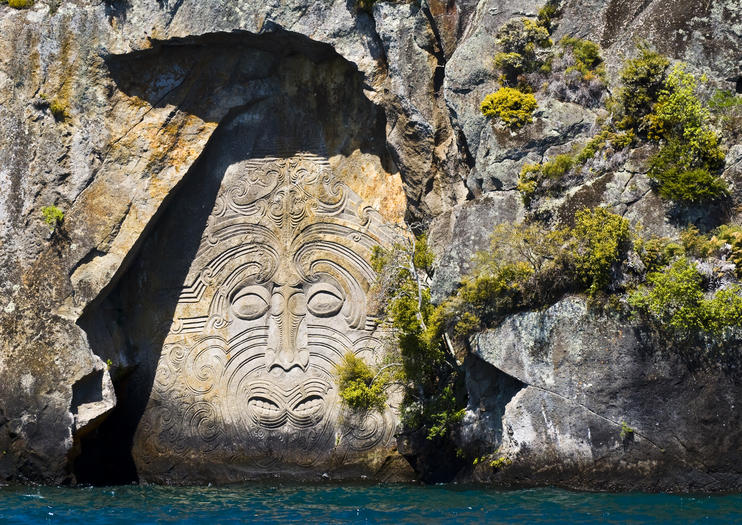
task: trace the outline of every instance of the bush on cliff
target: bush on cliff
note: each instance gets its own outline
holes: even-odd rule
[[[524,93],[518,89],[506,87],[502,87],[497,92],[487,95],[480,105],[481,112],[487,117],[493,118],[501,122],[507,127],[513,130],[519,129],[533,121],[532,115],[537,106],[536,98],[531,93]]]
[[[377,371],[373,369],[363,360],[351,352],[347,352],[340,363],[336,367],[336,373],[338,377],[338,383],[339,395],[351,409],[361,411],[375,410],[384,411],[387,398],[385,389],[389,381],[389,374],[382,371]]]
[[[697,80],[692,74],[686,72],[682,63],[672,69],[659,93],[653,111],[648,115],[650,139],[662,142],[661,150],[650,161],[649,175],[657,182],[660,195],[679,203],[697,204],[720,199],[728,194],[726,183],[715,175],[724,165],[724,154],[719,145],[719,137],[709,126],[710,112],[696,94]]]
[[[602,208],[580,210],[576,215],[574,227],[551,230],[537,223],[527,224],[504,224],[496,227],[491,237],[489,250],[478,253],[474,260],[474,270],[462,279],[461,286],[455,295],[444,304],[447,325],[457,337],[465,337],[516,311],[541,307],[555,302],[566,292],[587,293],[592,296],[608,290],[613,285],[613,275],[630,248],[631,232],[627,220]]]
[[[33,4],[33,0],[0,0],[0,4],[7,3],[11,7],[17,9],[25,9],[31,7]]]
[[[41,208],[42,216],[45,222],[50,228],[53,231],[57,230],[62,224],[64,220],[64,212],[60,209],[53,205]]]
[[[511,19],[501,27],[497,35],[497,43],[502,51],[495,55],[495,66],[501,73],[500,81],[505,86],[515,87],[519,85],[521,76],[538,70],[545,65],[546,56],[543,51],[552,45],[548,28],[544,26],[543,22],[531,20],[527,18]]]
[[[648,128],[647,116],[652,112],[660,92],[664,88],[665,75],[670,63],[667,58],[650,49],[646,44],[640,44],[638,50],[640,55],[635,58],[627,60],[620,74],[621,87],[613,104],[622,119],[618,126],[624,129],[634,129],[644,137]]]
[[[585,176],[583,166],[587,165],[601,150],[608,159],[599,158],[603,163],[593,162],[590,168],[589,176],[596,176],[602,171],[611,169],[622,158],[617,154],[631,146],[636,138],[632,130],[615,132],[606,128],[587,142],[583,148],[571,153],[557,155],[552,160],[536,164],[525,163],[522,167],[519,177],[518,189],[526,206],[530,206],[531,202],[541,195],[550,194],[557,194],[565,189],[570,181],[566,176],[571,173]]]
[[[613,271],[621,261],[625,258],[630,246],[631,234],[628,220],[618,215],[611,213],[604,208],[596,208],[592,210],[585,209],[577,212],[575,219],[575,226],[572,230],[573,242],[573,260],[578,279],[591,295],[607,289],[613,281]]]
[[[716,291],[710,298],[705,296],[703,286],[703,278],[694,263],[685,257],[681,257],[660,271],[650,273],[647,277],[647,283],[629,296],[629,303],[637,313],[645,316],[662,331],[678,341],[691,340],[700,334],[721,335],[727,328],[742,327],[742,288],[735,286]]]
[[[403,424],[405,431],[414,432],[422,431],[430,440],[440,438],[449,433],[462,417],[466,401],[463,385],[463,377],[447,342],[443,324],[442,308],[432,305],[429,286],[433,258],[424,235],[416,237],[409,232],[403,232],[397,242],[389,249],[375,248],[372,258],[372,265],[378,276],[374,292],[388,326],[393,330],[398,348],[401,373],[399,378],[405,385],[405,394],[402,406]]]

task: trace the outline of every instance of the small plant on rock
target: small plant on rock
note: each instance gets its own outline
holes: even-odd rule
[[[621,216],[611,213],[604,208],[596,208],[592,210],[586,209],[578,211],[575,216],[575,226],[572,233],[574,238],[574,258],[577,275],[587,288],[590,295],[594,295],[598,292],[606,289],[612,281],[613,270],[624,258],[630,246],[631,234],[629,222]]]
[[[374,370],[364,361],[351,352],[347,352],[340,363],[335,367],[338,378],[339,395],[352,410],[366,411],[374,409],[380,411],[384,410],[387,397],[385,389],[389,381],[388,374]]]
[[[67,106],[61,101],[56,99],[50,103],[49,108],[50,111],[57,122],[62,122],[66,121],[69,117]]]
[[[64,214],[62,210],[53,205],[41,208],[43,218],[46,223],[50,227],[51,231],[55,231],[60,228],[64,220]]]
[[[635,433],[634,429],[630,427],[627,423],[622,421],[621,424],[620,436],[621,440],[633,439],[634,433]]]
[[[7,3],[11,8],[20,9],[27,9],[33,5],[33,0],[5,0],[1,3]]]
[[[499,121],[512,130],[516,130],[533,121],[533,113],[537,106],[536,98],[531,93],[524,93],[518,89],[506,87],[502,87],[497,92],[487,95],[482,102],[480,107],[481,111],[485,116],[494,118]]]
[[[652,111],[660,92],[664,86],[665,75],[670,63],[668,59],[654,51],[645,44],[640,44],[638,57],[628,60],[620,73],[620,79],[622,86],[618,94],[616,102],[619,113],[623,117],[619,125],[622,129],[635,129],[645,134],[648,127],[646,118]]]
[[[495,55],[495,67],[502,72],[501,81],[504,85],[512,87],[517,86],[521,75],[537,71],[545,64],[546,55],[541,51],[552,46],[549,31],[542,23],[526,18],[509,20],[498,32],[497,43],[503,50]]]

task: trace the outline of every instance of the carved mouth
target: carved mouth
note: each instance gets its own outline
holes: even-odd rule
[[[262,397],[253,397],[248,400],[248,406],[260,426],[267,428],[278,428],[284,425],[288,419],[288,415],[285,409],[281,407],[272,400]]]
[[[254,390],[247,400],[247,408],[253,423],[263,428],[277,429],[289,422],[296,428],[310,428],[320,423],[326,417],[327,400],[325,399],[329,386],[324,382],[316,380],[311,380],[288,391],[276,390],[275,385],[265,384],[261,381],[253,385]]]

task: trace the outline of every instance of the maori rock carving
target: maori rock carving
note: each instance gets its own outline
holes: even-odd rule
[[[164,468],[184,457],[199,457],[202,462],[238,464],[245,471],[259,473],[341,462],[377,447],[391,446],[396,417],[392,406],[384,414],[344,415],[334,377],[334,365],[350,350],[370,362],[378,358],[380,342],[376,319],[367,310],[367,293],[375,277],[369,261],[373,246],[388,243],[381,217],[362,203],[360,198],[334,176],[325,158],[304,154],[287,158],[265,158],[242,161],[228,168],[176,307],[173,322],[163,346],[151,395],[135,439],[135,455],[140,470]]]

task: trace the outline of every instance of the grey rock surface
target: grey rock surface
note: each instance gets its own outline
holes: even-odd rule
[[[712,370],[694,371],[680,359],[677,349],[657,349],[640,325],[589,312],[584,299],[570,296],[542,312],[529,312],[508,317],[499,327],[474,336],[471,350],[499,371],[525,384],[504,409],[502,441],[493,443],[493,448],[508,464],[498,470],[483,466],[475,475],[512,485],[553,483],[582,489],[597,485],[607,489],[661,491],[692,490],[739,490],[742,483],[739,458],[742,435],[738,405],[742,388],[733,371]]]
[[[138,477],[130,452],[135,428],[145,408],[152,385],[136,379],[148,362],[134,342],[142,334],[123,329],[138,304],[124,301],[127,289],[146,284],[147,275],[134,273],[147,246],[151,275],[167,274],[170,262],[158,258],[157,231],[204,169],[197,167],[208,147],[239,116],[252,115],[245,141],[277,133],[270,120],[300,129],[320,124],[321,156],[360,201],[376,209],[388,223],[405,219],[427,226],[436,256],[433,296],[440,301],[453,291],[496,224],[522,220],[526,214],[515,186],[522,163],[540,161],[585,138],[597,120],[596,112],[551,99],[541,100],[534,128],[514,136],[493,128],[480,113],[479,102],[497,87],[493,62],[496,29],[513,16],[535,16],[543,1],[376,2],[370,12],[358,9],[353,1],[219,2],[136,0],[39,2],[24,11],[0,4],[0,452],[0,479],[57,483],[90,480],[95,466],[120,467],[124,482]],[[676,363],[653,357],[644,363],[630,334],[611,339],[629,325],[607,320],[595,321],[571,298],[546,316],[565,320],[564,327],[539,328],[547,320],[538,312],[513,317],[500,328],[509,350],[475,350],[489,365],[467,364],[470,400],[461,441],[478,450],[497,445],[525,465],[540,465],[541,478],[524,471],[504,477],[477,475],[494,482],[558,483],[562,466],[569,486],[611,487],[608,473],[628,461],[622,481],[642,474],[653,487],[719,490],[737,486],[737,434],[720,432],[737,419],[732,406],[740,392],[720,374],[694,377]],[[602,44],[610,76],[614,76],[637,36],[710,77],[711,86],[734,90],[742,77],[740,0],[567,1],[554,38],[573,34]],[[638,159],[548,204],[556,219],[566,219],[583,205],[605,205],[657,235],[675,235],[679,230],[654,194]],[[557,348],[550,333],[571,342],[564,360],[570,375],[555,371],[553,362],[524,355],[527,348]],[[647,401],[630,408],[635,390],[672,399],[678,413],[657,414]],[[736,195],[742,190],[739,146],[730,145],[725,175]],[[64,221],[52,230],[42,220],[41,209],[52,204],[64,211]],[[527,385],[504,405],[501,373]],[[592,374],[625,386],[595,393],[583,385]],[[637,430],[632,442],[616,444],[616,423],[622,418]],[[603,371],[593,367],[601,343],[627,355],[605,357]],[[665,428],[679,425],[676,443],[666,430],[653,430],[652,416]],[[116,444],[124,451],[105,464],[107,444]],[[410,471],[398,465],[389,471],[403,479]],[[682,401],[703,417],[693,420]],[[726,453],[710,459],[711,445]],[[260,112],[264,107],[278,108],[272,117]],[[381,455],[358,461],[378,465]],[[656,376],[641,375],[639,362]],[[663,442],[664,455],[649,440]],[[678,377],[677,388],[665,368]],[[130,394],[141,386],[142,399]],[[673,468],[664,457],[680,461]]]

